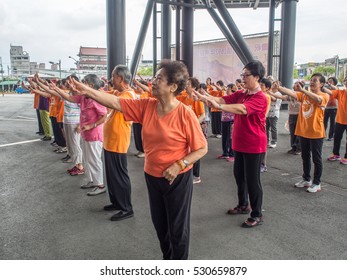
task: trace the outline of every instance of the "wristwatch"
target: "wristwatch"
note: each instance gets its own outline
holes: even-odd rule
[[[187,160],[183,159],[184,160],[178,160],[177,162],[181,169],[182,170],[184,170],[189,164]]]

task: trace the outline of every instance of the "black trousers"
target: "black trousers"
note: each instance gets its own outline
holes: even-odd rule
[[[186,172],[177,176],[172,185],[163,177],[158,178],[145,173],[150,205],[151,216],[159,241],[164,260],[184,259],[188,259],[190,232],[190,214],[193,186],[192,169]]]
[[[217,135],[217,134],[221,134],[221,112],[211,112],[211,122],[212,134]]]
[[[301,149],[300,141],[300,137],[295,135],[295,131],[298,117],[298,115],[294,115],[293,114],[289,115],[288,121],[290,133],[290,144],[292,148],[292,149],[300,151]]]
[[[37,108],[36,110],[38,122],[38,128],[39,128],[38,132],[43,134],[44,132],[43,127],[41,121],[40,112]]]
[[[312,139],[301,137],[300,138],[302,150],[301,156],[303,161],[303,179],[310,182],[311,178],[310,172],[311,170],[311,155],[312,153],[312,158],[314,165],[314,169],[313,184],[320,184],[321,180],[322,170],[323,172],[322,154],[323,138],[317,139]]]
[[[231,157],[235,154],[233,154],[232,145],[231,133],[232,129],[231,130],[232,124],[231,120],[226,122],[221,122],[222,128],[222,144],[223,156],[227,156]]]
[[[234,167],[234,175],[236,182],[238,190],[238,205],[243,206],[247,206],[249,203],[252,209],[251,217],[261,217],[262,213],[263,191],[260,178],[260,167],[262,159],[266,153],[256,154],[245,153],[234,151],[235,156]]]
[[[61,147],[66,147],[66,141],[64,136],[63,131],[62,123],[58,123],[56,117],[50,117],[53,131],[54,137],[54,139],[57,145]]]
[[[137,151],[144,153],[142,142],[142,124],[138,123],[133,123],[133,130],[135,146]]]
[[[196,161],[193,165],[193,176],[196,177],[200,177],[200,160]]]
[[[346,131],[347,134],[347,125],[345,124],[336,123],[335,127],[334,138],[334,142],[333,153],[336,155],[340,155],[340,150],[341,142],[343,135],[344,132]],[[347,158],[347,140],[346,142],[346,147],[345,154],[344,158]]]
[[[337,112],[337,109],[325,109],[324,114],[324,126],[326,131],[328,126],[328,121],[330,125],[328,134],[328,138],[330,138],[330,139],[334,137],[335,123],[336,116]],[[330,123],[329,121],[330,118]]]
[[[118,209],[127,212],[132,210],[131,197],[131,184],[130,179],[128,175],[127,164],[127,154],[112,152],[108,151],[104,149],[104,157],[105,169],[108,191],[110,200],[113,205]]]

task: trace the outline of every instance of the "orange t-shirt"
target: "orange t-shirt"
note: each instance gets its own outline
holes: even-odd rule
[[[338,106],[336,118],[336,122],[342,124],[346,125],[347,123],[347,90],[334,90],[332,91],[333,95],[332,96],[338,100]]]
[[[36,93],[34,93],[34,103],[33,107],[36,109],[38,109],[40,97],[40,95]]]
[[[314,101],[306,95],[301,92],[297,92],[298,100],[301,104],[295,132],[295,135],[301,136],[305,138],[316,139],[323,138],[325,137],[324,118],[324,111],[327,103],[329,99],[329,95],[325,93],[318,94],[323,98],[321,105]]]
[[[104,139],[103,143],[104,149],[111,152],[122,153],[127,153],[128,149],[130,145],[131,131],[131,127],[132,123],[125,120],[123,115],[120,111],[114,110],[110,110],[107,115],[108,116],[104,124]],[[135,92],[131,89],[127,89],[121,92],[115,91],[111,93],[117,96],[122,99],[135,99]]]
[[[49,110],[49,116],[52,117],[57,117],[58,103],[60,98],[53,95],[50,97]]]
[[[57,116],[56,114],[57,121],[58,123],[62,123],[63,122],[64,114],[64,101],[60,98],[58,98],[57,105]]]
[[[177,97],[177,99],[187,106],[191,109],[192,109],[195,114],[197,117],[198,119],[203,113],[204,115],[205,111],[204,104],[200,101],[196,101],[192,98],[190,97],[186,94],[186,95],[182,97],[180,96],[182,95],[177,96]],[[178,97],[181,97],[180,99]]]
[[[225,95],[223,91],[215,90],[212,90],[208,91],[209,94],[215,97],[221,97]],[[215,108],[211,108],[211,112],[221,112],[221,110]]]
[[[163,177],[163,172],[175,162],[182,159],[191,152],[206,146],[207,143],[194,112],[181,103],[171,112],[162,117],[158,116],[156,108],[159,100],[152,98],[140,99],[135,100],[125,99],[120,100],[122,111],[126,120],[131,120],[142,124],[142,129],[143,145],[146,156],[145,158],[144,171],[150,175],[156,177]],[[181,172],[182,173],[193,167],[191,165]]]
[[[267,115],[270,109],[271,105],[271,96],[267,93],[265,93],[265,94],[267,98],[268,103],[267,106],[266,111],[266,115]]]

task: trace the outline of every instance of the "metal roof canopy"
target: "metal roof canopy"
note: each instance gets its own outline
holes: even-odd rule
[[[209,13],[228,41],[244,65],[254,59],[241,34],[227,9],[230,8],[269,8],[269,36],[268,75],[272,75],[272,67],[273,57],[279,57],[280,61],[279,66],[279,77],[285,87],[291,87],[293,78],[296,13],[296,5],[298,0],[209,0],[148,0],[139,34],[134,51],[131,63],[130,70],[133,75],[135,74],[141,57],[142,50],[151,16],[153,15],[153,69],[156,70],[157,53],[157,40],[161,39],[162,58],[171,58],[170,48],[171,44],[171,14],[170,7],[175,10],[176,16],[176,46],[181,46],[182,56],[182,60],[180,54],[180,48],[176,48],[176,59],[181,60],[187,65],[190,75],[193,75],[193,29],[194,17],[193,13],[194,9],[206,9]],[[125,0],[107,0],[107,23],[108,75],[111,76],[112,69],[118,64],[125,64],[126,60],[125,49]],[[275,8],[282,4],[281,35],[281,40],[280,55],[273,54],[273,43],[275,15]],[[161,12],[161,37],[156,37],[157,31],[157,4],[162,4]],[[219,16],[216,11],[218,9]]]

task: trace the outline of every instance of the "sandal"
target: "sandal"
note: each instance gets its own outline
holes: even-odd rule
[[[242,227],[247,228],[255,227],[256,226],[262,224],[263,220],[264,220],[262,215],[261,217],[257,217],[251,218],[253,217],[248,218],[243,224],[242,222]]]
[[[239,214],[249,214],[251,210],[249,206],[248,205],[246,206],[241,206],[238,205],[234,208],[232,208],[227,211],[226,214],[232,215]]]

